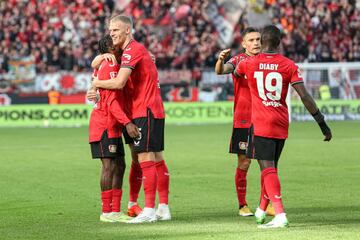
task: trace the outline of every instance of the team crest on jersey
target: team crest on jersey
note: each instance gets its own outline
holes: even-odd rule
[[[129,61],[131,59],[131,55],[127,54],[124,54],[121,56],[125,58]]]
[[[246,150],[248,145],[248,143],[246,142],[239,142],[239,146],[240,150]]]
[[[117,74],[117,72],[110,72],[110,77],[112,78],[116,78]]]
[[[117,146],[115,145],[109,145],[109,152],[112,153],[116,153],[117,151]]]

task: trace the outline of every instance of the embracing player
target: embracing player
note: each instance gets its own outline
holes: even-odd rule
[[[124,142],[128,145],[130,150],[132,159],[129,174],[129,198],[127,214],[132,217],[135,217],[140,214],[142,210],[138,203],[138,198],[142,183],[142,171],[138,161],[137,153],[134,152],[134,144],[133,140],[129,135],[124,127],[123,132]],[[114,46],[114,54],[110,53],[104,53],[97,56],[93,60],[91,65],[94,69],[98,69],[104,61],[109,61],[114,63],[121,61],[121,57],[123,50],[118,46]],[[131,112],[132,96],[133,87],[130,80],[123,89],[113,91],[121,91],[122,98],[121,98],[123,109],[126,115],[132,120],[132,110]],[[97,96],[96,89],[90,89],[87,93],[87,98],[90,100],[95,100]],[[154,58],[154,56],[151,57]]]
[[[289,84],[293,87],[299,95],[304,105],[318,123],[322,132],[325,137],[324,141],[330,141],[332,137],[331,130],[327,125],[322,114],[313,99],[306,90],[298,69],[294,62],[278,53],[278,49],[281,39],[281,31],[275,26],[271,25],[265,27],[261,34],[262,53],[258,55],[240,62],[237,66],[235,72],[237,76],[245,75],[247,79],[250,90],[252,100],[251,135],[249,139],[247,154],[248,157],[257,159],[261,170],[261,199],[260,204],[255,213],[256,220],[260,228],[275,228],[288,226],[288,221],[283,208],[281,192],[277,169],[278,163],[285,141],[288,136],[289,119],[286,100]],[[270,199],[275,209],[275,218],[265,225],[265,211]]]
[[[171,220],[170,211],[168,205],[169,183],[169,173],[163,157],[164,141],[164,133],[165,115],[159,87],[158,75],[156,67],[149,53],[144,46],[134,40],[132,36],[133,23],[131,18],[123,15],[113,17],[110,21],[109,29],[114,45],[120,46],[123,51],[120,69],[116,77],[105,81],[100,81],[95,78],[93,84],[96,88],[113,89],[122,89],[125,85],[130,84],[133,86],[131,104],[132,121],[137,125],[140,131],[140,137],[134,140],[134,151],[137,153],[143,175],[143,183],[145,195],[145,206],[141,214],[128,223],[135,223],[152,222],[158,220]],[[155,211],[155,205],[156,191],[158,192],[159,198],[159,203],[157,211]]]
[[[234,111],[233,126],[229,152],[238,155],[238,162],[235,175],[235,183],[239,207],[239,216],[254,216],[247,204],[246,198],[247,182],[247,174],[251,160],[246,157],[246,152],[249,129],[251,125],[251,97],[249,88],[246,79],[242,76],[238,77],[234,75],[234,71],[239,62],[249,57],[257,55],[260,51],[261,44],[260,43],[260,32],[254,28],[250,27],[245,29],[242,33],[243,40],[241,44],[245,51],[231,58],[224,65],[224,61],[230,54],[230,49],[227,49],[220,52],[215,68],[215,72],[218,74],[227,74],[232,73],[234,88]],[[267,215],[274,215],[274,210],[270,204],[267,209]]]
[[[102,168],[100,184],[101,188],[102,210],[100,217],[100,221],[107,222],[124,222],[131,219],[121,212],[122,185],[125,168],[124,153],[124,149],[121,137],[121,131],[124,125],[128,131],[135,136],[139,135],[138,129],[130,120],[123,110],[122,92],[118,91],[99,89],[99,98],[91,114],[89,125],[89,141],[91,145],[92,158],[100,158],[102,162]],[[103,61],[98,69],[95,69],[94,76],[101,80],[116,76],[119,69],[120,65],[111,61]],[[99,41],[99,49],[102,54],[114,51],[110,35],[107,35]]]

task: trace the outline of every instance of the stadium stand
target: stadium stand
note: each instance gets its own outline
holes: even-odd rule
[[[90,71],[90,63],[96,52],[96,43],[106,30],[106,19],[114,13],[119,13],[114,0],[82,0],[72,1],[48,0],[30,1],[10,0],[0,2],[0,13],[2,17],[0,24],[0,57],[1,73],[8,72],[8,61],[26,56],[36,61],[36,73],[53,72],[60,70],[81,71]],[[160,69],[197,69],[205,67],[213,67],[217,54],[221,47],[215,39],[219,37],[215,27],[205,10],[209,3],[208,0],[197,1],[183,0],[134,0],[129,3],[124,10],[125,14],[131,14],[134,18],[136,26],[135,38],[145,44],[157,56],[157,64]],[[271,19],[276,24],[284,31],[283,46],[284,53],[298,62],[329,62],[360,61],[360,13],[355,0],[342,0],[338,1],[324,0],[319,1],[309,0],[293,1],[277,0],[266,0],[262,10],[268,11]],[[238,42],[242,40],[239,32],[249,25],[244,12],[235,28],[234,40],[231,47],[238,52]]]

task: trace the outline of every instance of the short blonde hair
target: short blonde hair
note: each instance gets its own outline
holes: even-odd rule
[[[133,22],[132,17],[131,17],[124,15],[115,15],[117,16],[113,16],[110,18],[110,22],[113,21],[120,21],[130,26],[132,30],[133,26]]]

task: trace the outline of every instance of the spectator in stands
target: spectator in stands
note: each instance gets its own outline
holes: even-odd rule
[[[36,0],[11,0],[0,2],[0,13],[2,17],[0,24],[0,62],[2,71],[8,71],[8,59],[16,57],[16,53],[23,49],[21,53],[35,56],[38,72],[42,72],[62,70],[77,71],[90,71],[90,63],[97,49],[97,41],[106,31],[106,19],[113,14],[122,12],[134,16],[136,25],[135,38],[144,44],[156,55],[158,67],[162,69],[167,68],[181,69],[185,68],[196,69],[213,66],[217,53],[221,48],[217,41],[219,37],[211,18],[207,14],[207,8],[212,1],[206,0],[197,1],[185,0],[133,0],[125,6],[121,6],[121,1],[107,0]],[[299,62],[308,61],[360,61],[360,13],[355,0],[341,0],[337,1],[323,0],[290,0],[265,0],[265,6],[274,24],[284,31],[285,36],[283,40],[283,54]],[[239,32],[249,25],[244,14],[235,27],[234,36],[234,41],[231,47],[237,52],[241,38]]]

